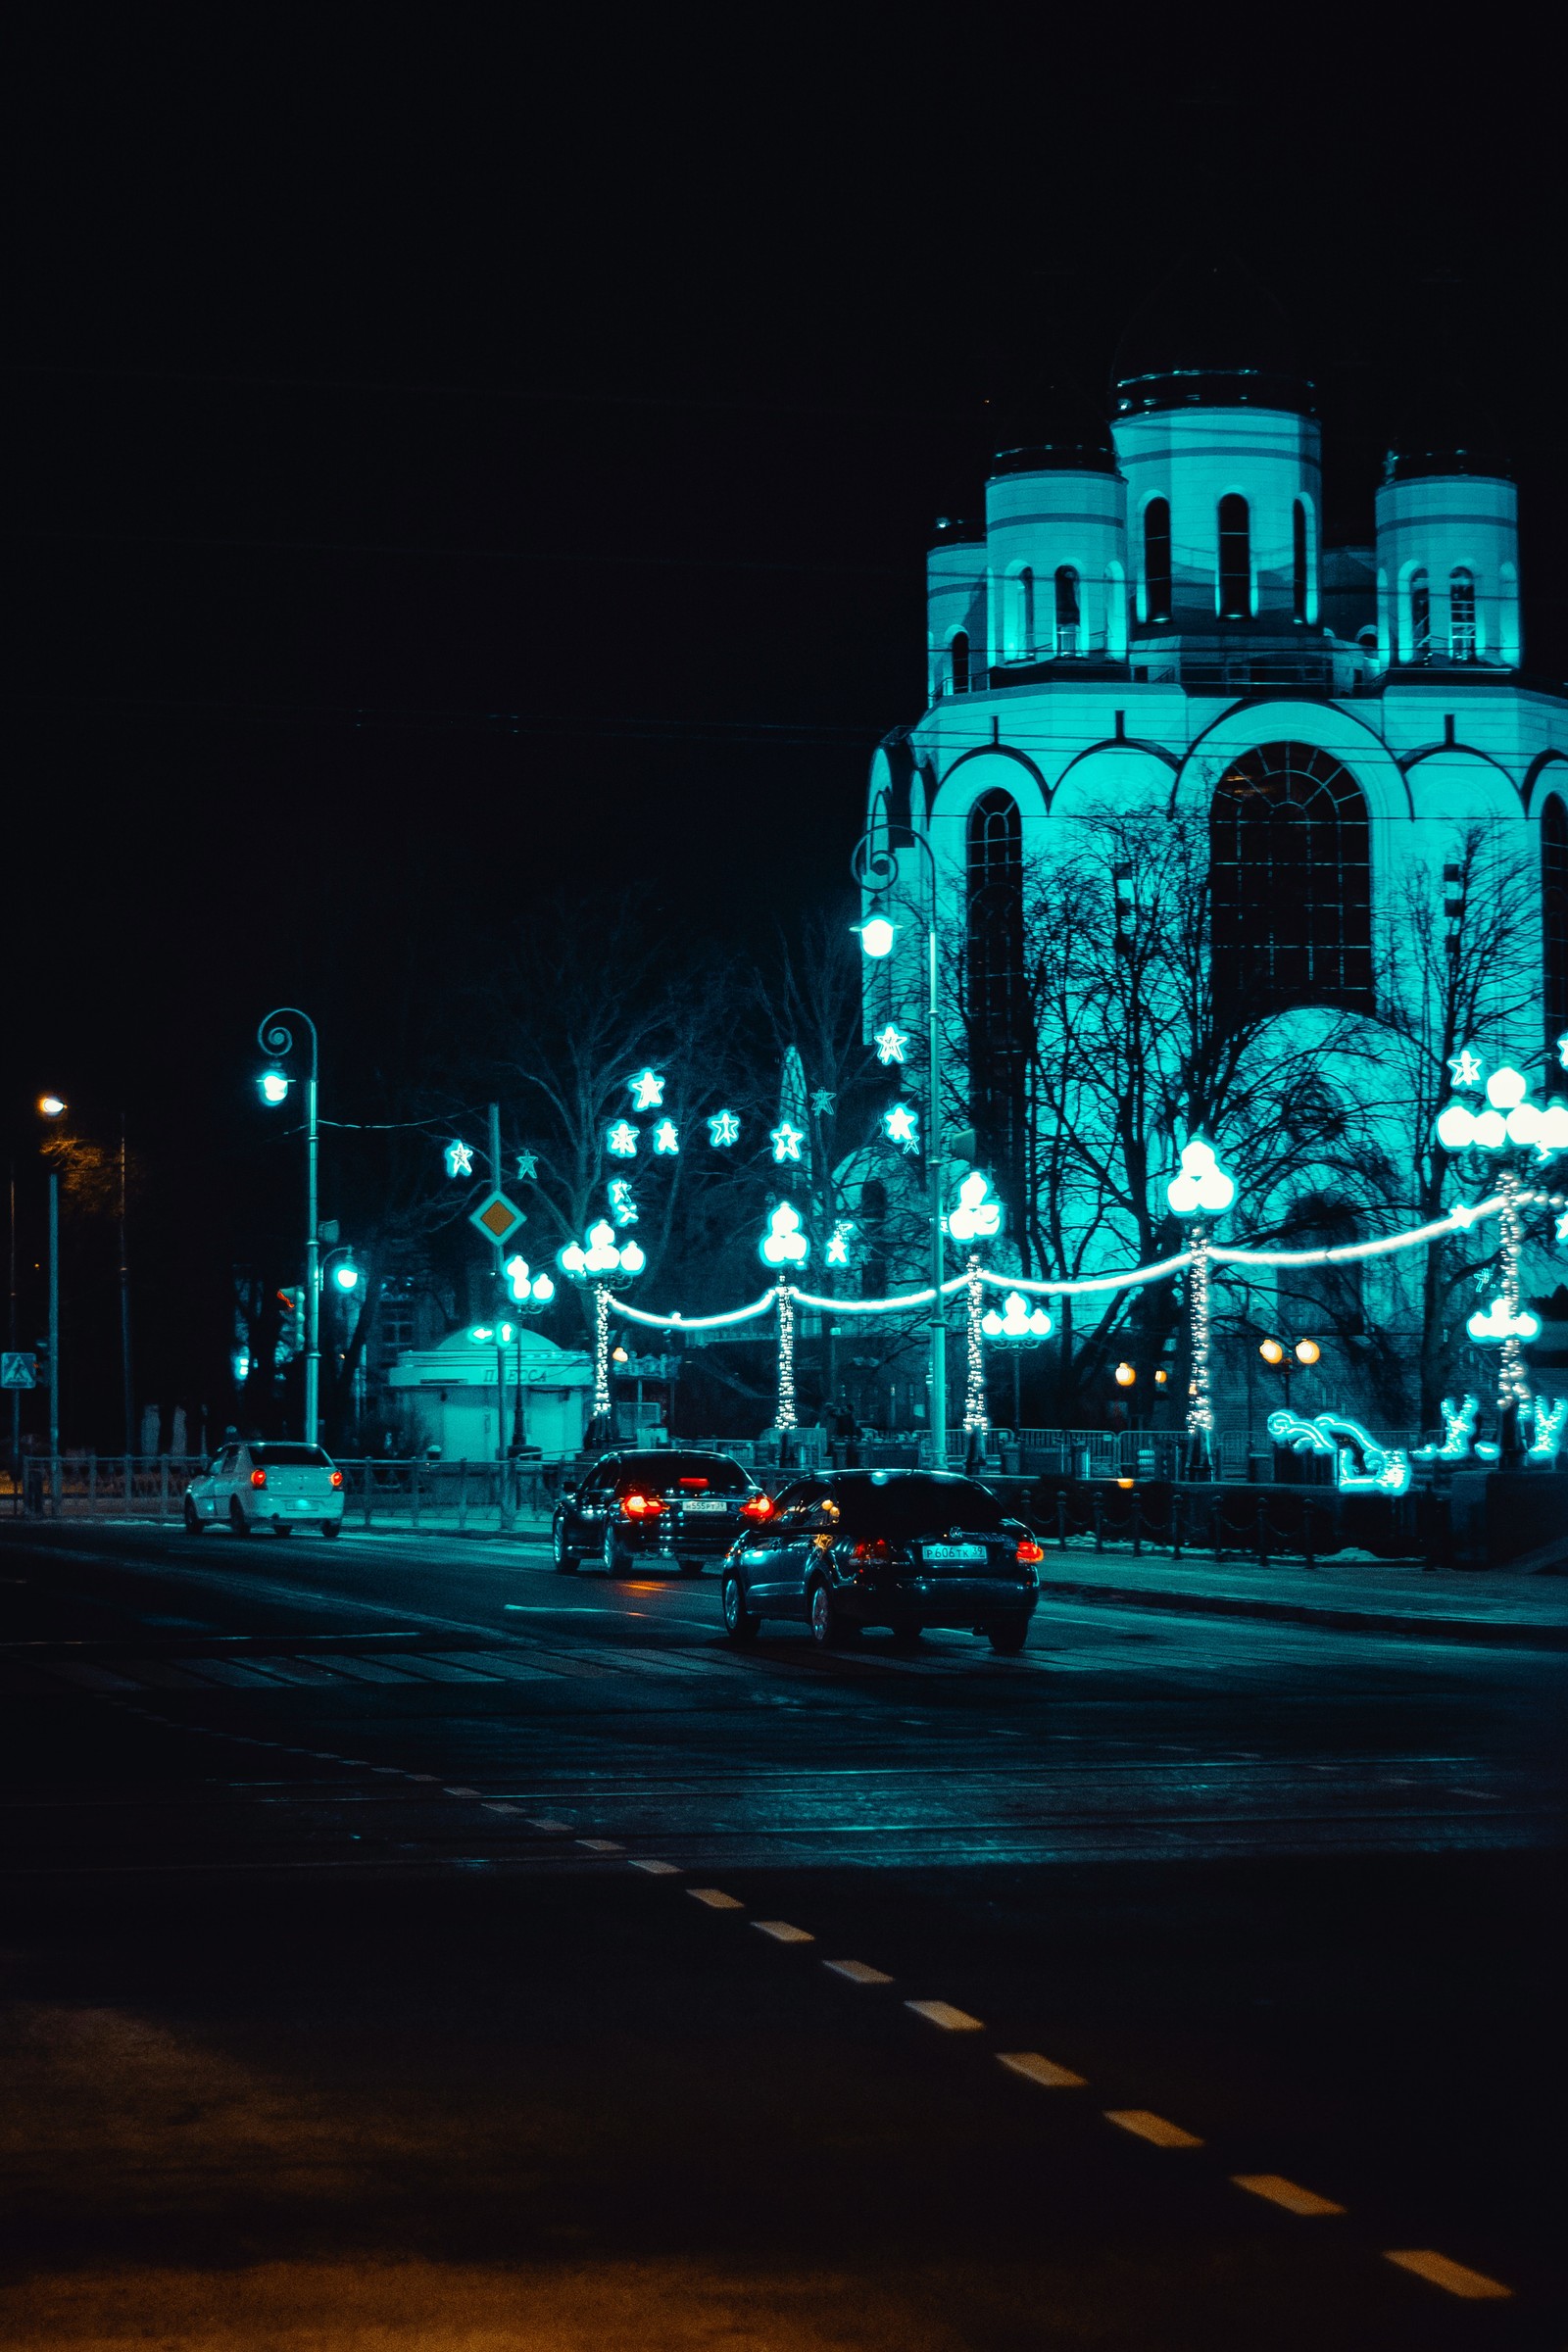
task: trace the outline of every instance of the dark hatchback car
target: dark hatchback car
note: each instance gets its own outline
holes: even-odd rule
[[[706,1559],[723,1557],[747,1523],[764,1521],[773,1505],[739,1462],[718,1453],[672,1448],[618,1452],[600,1457],[575,1488],[562,1492],[553,1522],[553,1556],[558,1571],[570,1574],[584,1558],[596,1558],[610,1575],[633,1574],[641,1567],[678,1564],[684,1574],[699,1574]]]
[[[805,1618],[817,1644],[829,1647],[865,1625],[890,1627],[897,1638],[912,1639],[927,1626],[983,1631],[999,1654],[1014,1655],[1022,1649],[1038,1599],[1042,1547],[1022,1523],[1005,1515],[995,1494],[971,1479],[940,1472],[850,1471],[800,1480],[779,1494],[775,1510],[736,1543],[725,1565],[721,1595],[725,1629],[737,1642],[754,1638],[763,1617]]]

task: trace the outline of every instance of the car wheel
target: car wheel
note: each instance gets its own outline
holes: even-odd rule
[[[557,1574],[574,1574],[578,1564],[577,1555],[565,1540],[564,1521],[558,1517],[553,1526],[552,1537],[554,1563]]]
[[[228,1511],[228,1520],[231,1532],[237,1536],[249,1537],[252,1532],[251,1524],[245,1513],[237,1496],[231,1496]]]
[[[838,1647],[844,1642],[847,1629],[837,1607],[831,1591],[825,1579],[819,1579],[811,1588],[808,1599],[808,1620],[813,1642],[820,1648]]]
[[[699,1559],[683,1559],[678,1562],[680,1574],[684,1577],[700,1577],[703,1573],[703,1562]]]
[[[893,1643],[896,1648],[905,1649],[911,1649],[917,1646],[920,1641],[922,1629],[917,1624],[897,1624],[893,1629]]]
[[[203,1523],[191,1498],[187,1494],[183,1507],[183,1526],[187,1534],[199,1536],[203,1531]]]
[[[279,1520],[273,1520],[273,1532],[275,1536],[282,1537],[292,1536],[292,1525]]]
[[[603,1558],[606,1576],[612,1578],[623,1578],[633,1574],[633,1564],[629,1550],[612,1526],[607,1526],[603,1545]]]
[[[992,1622],[986,1629],[993,1651],[1002,1656],[1016,1656],[1024,1649],[1029,1628],[1029,1619],[1022,1617]]]
[[[731,1642],[738,1644],[747,1643],[755,1640],[760,1630],[760,1618],[746,1608],[744,1588],[737,1572],[731,1569],[725,1575],[721,1590],[721,1607],[726,1633]]]
[[[334,1518],[321,1523],[320,1531],[323,1537],[328,1540],[335,1540],[339,1535],[342,1523],[340,1519]]]

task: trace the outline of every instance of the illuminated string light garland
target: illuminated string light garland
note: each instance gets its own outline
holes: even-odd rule
[[[1500,1255],[1501,1293],[1510,1328],[1500,1347],[1498,1407],[1503,1410],[1511,1403],[1527,1412],[1534,1402],[1524,1363],[1521,1335],[1524,1325],[1519,1270],[1523,1232],[1518,1179],[1510,1169],[1500,1176],[1503,1201],[1500,1217]]]
[[[964,1278],[968,1295],[966,1339],[967,1368],[963,1428],[966,1435],[976,1436],[984,1433],[989,1426],[986,1407],[982,1315],[984,1293],[979,1256],[971,1251]]]
[[[610,1327],[611,1296],[608,1284],[602,1281],[594,1284],[595,1348],[594,1420],[608,1420],[612,1410],[610,1383]]]
[[[795,1308],[789,1285],[781,1279],[776,1292],[778,1322],[777,1407],[774,1424],[781,1434],[793,1431],[797,1426],[795,1368]]]
[[[1192,1244],[1187,1278],[1191,1368],[1186,1429],[1207,1454],[1214,1426],[1210,1390],[1210,1333],[1211,1329],[1209,1249],[1205,1230],[1200,1222],[1192,1226]]]

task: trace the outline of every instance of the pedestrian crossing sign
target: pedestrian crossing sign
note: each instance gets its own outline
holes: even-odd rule
[[[13,1351],[0,1352],[0,1389],[33,1389],[36,1385],[36,1358],[32,1353]]]

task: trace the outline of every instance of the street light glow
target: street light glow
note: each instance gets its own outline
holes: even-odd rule
[[[1271,1365],[1277,1365],[1283,1360],[1284,1349],[1278,1341],[1271,1337],[1266,1339],[1259,1345],[1259,1352],[1263,1359]]]
[[[63,1100],[52,1094],[45,1094],[38,1099],[37,1107],[40,1114],[50,1118],[58,1118],[65,1113],[67,1106]]]
[[[1137,1376],[1134,1366],[1130,1362],[1122,1361],[1115,1368],[1114,1378],[1119,1387],[1126,1388],[1135,1384]]]
[[[890,955],[895,944],[896,932],[894,924],[886,916],[874,915],[859,926],[862,950],[868,956],[880,959]]]
[[[359,1269],[351,1263],[345,1262],[334,1269],[333,1278],[338,1288],[345,1293],[350,1293],[357,1289],[360,1279]]]
[[[279,1105],[287,1099],[290,1081],[280,1069],[272,1068],[263,1073],[258,1081],[260,1094],[264,1102],[272,1106]]]
[[[1309,1339],[1303,1339],[1296,1344],[1295,1352],[1300,1364],[1308,1366],[1317,1362],[1320,1358],[1321,1350],[1317,1343]]]

